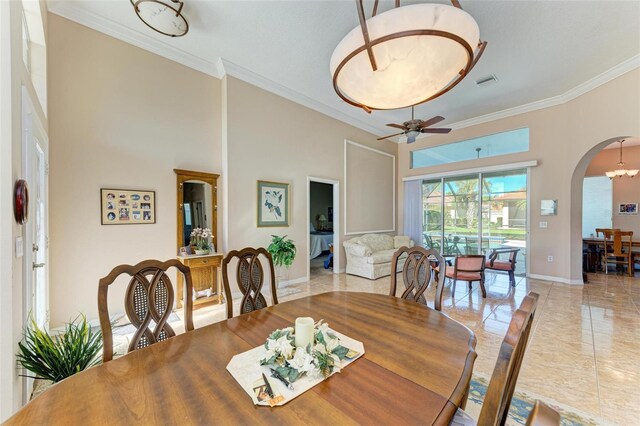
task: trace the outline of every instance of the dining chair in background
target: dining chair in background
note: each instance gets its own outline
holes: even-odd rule
[[[602,247],[598,247],[596,250],[600,269],[604,271],[605,267],[604,259],[605,251],[606,247],[607,249],[607,244],[611,242],[613,235],[615,231],[620,231],[620,229],[612,228],[596,228],[595,230],[596,234],[596,238],[602,238]]]
[[[432,281],[437,285],[435,289],[434,306],[436,310],[441,311],[444,281],[444,273],[437,274],[433,268],[442,264],[442,268],[446,268],[446,264],[444,258],[434,249],[427,249],[417,246],[412,247],[401,247],[393,254],[391,271],[398,271],[398,261],[406,255],[406,259],[402,267],[401,276],[405,289],[400,297],[407,300],[413,300],[424,305],[428,306],[425,293]],[[389,296],[395,296],[397,287],[397,274],[391,273],[391,280]]]
[[[175,332],[167,322],[172,310],[174,299],[173,286],[165,271],[174,266],[184,277],[184,289],[183,302],[185,330],[190,331],[194,329],[192,316],[193,298],[192,291],[192,281],[190,269],[177,260],[173,259],[163,262],[156,260],[147,260],[134,265],[120,265],[116,267],[106,276],[99,280],[98,299],[99,318],[103,337],[103,362],[110,361],[113,357],[113,342],[112,327],[108,309],[108,289],[120,275],[126,274],[131,277],[125,295],[125,311],[129,320],[136,330],[129,344],[128,351],[134,351],[175,336]]]
[[[608,264],[622,265],[626,265],[629,276],[634,276],[634,265],[632,247],[632,243],[633,231],[625,231],[615,230],[613,233],[613,242],[611,248],[610,248],[606,241],[604,247],[604,253],[603,260],[605,273],[608,274]]]
[[[535,404],[530,413],[527,419],[526,426],[553,426],[560,425],[560,421],[561,421],[559,413],[547,405],[538,400]]]
[[[456,256],[455,259],[453,268],[446,268],[445,276],[453,281],[452,296],[455,292],[455,286],[458,280],[467,281],[471,290],[473,281],[478,281],[480,286],[483,298],[486,298],[486,290],[484,285],[485,273],[485,255],[463,255],[461,256]]]
[[[484,398],[477,425],[488,426],[496,426],[505,424],[522,362],[530,334],[539,296],[535,293],[529,292],[513,315],[506,334],[501,345],[496,364]],[[476,423],[469,415],[459,408],[450,424],[455,425],[475,425]]]
[[[236,281],[242,294],[242,298],[240,304],[240,314],[243,314],[267,307],[267,302],[262,292],[265,276],[260,256],[262,254],[268,265],[270,278],[272,301],[273,306],[278,304],[276,289],[276,280],[273,262],[271,254],[264,248],[254,248],[248,247],[239,251],[235,250],[229,252],[222,262],[222,275],[227,306],[227,318],[233,318],[233,302],[228,273],[230,263],[237,258],[236,273]]]
[[[503,271],[508,273],[511,286],[515,287],[515,271],[517,260],[517,255],[520,249],[516,248],[507,248],[503,249],[492,249],[485,264],[485,268],[494,270]],[[509,255],[508,259],[499,259],[499,255],[505,254]]]

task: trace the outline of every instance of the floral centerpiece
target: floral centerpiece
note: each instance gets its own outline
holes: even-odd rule
[[[328,325],[321,320],[314,324],[313,335],[313,344],[309,344],[305,347],[296,347],[295,340],[294,328],[290,327],[273,331],[264,344],[265,351],[264,358],[260,360],[260,365],[268,365],[275,369],[278,374],[293,383],[303,375],[328,378],[335,370],[339,371],[339,361],[347,357],[349,349],[340,345],[340,339],[329,329]]]
[[[212,236],[212,231],[208,228],[196,228],[191,231],[190,237],[190,245],[197,255],[201,255],[208,254],[211,248],[211,244],[210,239]]]

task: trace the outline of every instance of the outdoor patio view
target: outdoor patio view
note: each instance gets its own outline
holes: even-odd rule
[[[525,169],[506,172],[477,174],[465,176],[423,181],[423,246],[435,248],[448,256],[471,254],[480,254],[489,255],[492,249],[509,248],[519,248],[517,274],[525,274],[527,219],[527,174]]]

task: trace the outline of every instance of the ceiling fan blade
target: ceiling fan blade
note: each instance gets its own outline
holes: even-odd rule
[[[448,133],[453,129],[447,128],[422,128],[421,131],[421,133],[425,133],[444,134]]]
[[[378,140],[382,140],[393,137],[403,135],[406,133],[404,132],[400,132],[402,133],[399,133],[383,137],[376,139]]]
[[[391,124],[387,124],[385,125],[391,127],[401,129],[405,130],[404,129],[406,128],[402,125],[398,124],[390,123]]]
[[[431,126],[440,122],[444,120],[445,118],[441,116],[436,116],[428,120],[423,121],[421,128],[423,128]]]

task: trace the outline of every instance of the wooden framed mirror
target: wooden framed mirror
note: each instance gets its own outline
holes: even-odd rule
[[[189,245],[191,231],[196,228],[210,228],[212,232],[212,242],[216,250],[218,249],[217,222],[217,180],[220,175],[208,173],[178,169],[174,169],[177,179],[177,249]]]

